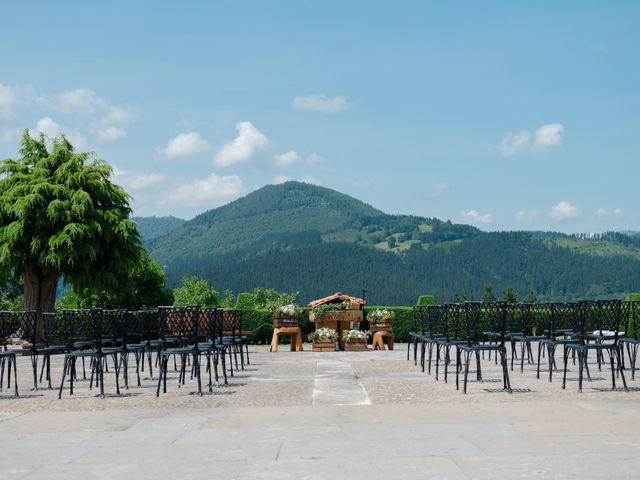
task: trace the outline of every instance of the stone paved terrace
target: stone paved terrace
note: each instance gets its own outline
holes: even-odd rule
[[[536,379],[533,365],[510,372],[515,393],[510,395],[500,390],[500,373],[492,361],[483,361],[485,383],[470,382],[468,396],[456,391],[454,374],[447,384],[423,373],[406,359],[406,345],[396,344],[396,351],[336,353],[288,352],[269,353],[264,346],[251,346],[251,364],[232,378],[230,384],[202,397],[194,395],[195,381],[177,389],[175,373],[170,376],[167,393],[155,398],[155,382],[144,378],[142,387],[133,386],[120,397],[113,395],[112,373],[105,375],[108,398],[97,399],[82,380],[72,398],[66,389],[61,401],[54,390],[31,391],[29,358],[19,358],[19,384],[22,397],[15,399],[5,390],[0,396],[0,479],[114,478],[134,474],[138,478],[191,478],[206,475],[216,478],[245,479],[276,478],[316,479],[339,478],[609,478],[640,478],[640,380],[629,383],[631,392],[610,391],[610,375],[592,366],[593,382],[586,384],[583,394],[577,394],[576,369],[571,368],[567,390],[561,390],[561,375],[556,375],[553,383]],[[58,357],[53,363],[53,382],[60,381],[62,360]]]

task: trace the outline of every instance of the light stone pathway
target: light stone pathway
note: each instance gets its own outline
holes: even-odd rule
[[[155,398],[155,382],[143,379],[143,387],[133,386],[120,397],[113,394],[112,372],[105,377],[108,398],[98,399],[85,381],[78,381],[76,393],[57,400],[57,391],[30,391],[29,358],[18,358],[21,398],[15,399],[5,392],[0,394],[0,480],[151,478],[160,479],[211,477],[242,480],[263,479],[491,479],[535,478],[640,479],[640,378],[629,384],[631,392],[611,391],[607,371],[592,370],[593,382],[586,384],[583,395],[576,392],[576,372],[572,366],[566,391],[560,388],[560,374],[551,382],[536,379],[534,366],[526,365],[524,373],[510,372],[515,392],[511,396],[499,389],[499,369],[491,362],[484,362],[485,383],[471,382],[468,396],[455,390],[454,378],[447,384],[426,374],[406,360],[406,346],[398,345],[396,351],[315,353],[309,351],[268,353],[265,346],[251,347],[251,364],[231,378],[229,387],[219,387],[201,397],[194,395],[195,381],[177,389],[175,372],[171,372],[167,395]],[[55,358],[53,368],[54,383],[59,382],[61,359]]]
[[[317,361],[317,367],[312,398],[312,405],[370,405],[371,402],[365,389],[356,374],[354,369],[348,362],[339,360]]]

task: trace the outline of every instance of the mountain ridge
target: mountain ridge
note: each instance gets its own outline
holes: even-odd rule
[[[594,238],[550,232],[484,232],[472,226],[410,215],[389,215],[361,201],[331,189],[297,182],[287,182],[261,188],[227,205],[204,212],[188,221],[173,224],[174,228],[162,235],[144,239],[152,256],[166,268],[170,285],[176,285],[184,274],[196,274],[207,279],[219,290],[245,291],[260,286],[300,292],[303,302],[338,290],[357,292],[360,288],[370,290],[373,302],[385,304],[412,303],[418,293],[434,293],[442,300],[452,299],[455,294],[477,299],[487,283],[497,291],[512,286],[522,297],[533,290],[543,299],[564,299],[620,295],[640,288],[640,238],[611,232]]]

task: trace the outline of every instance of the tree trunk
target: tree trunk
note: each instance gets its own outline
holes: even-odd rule
[[[24,307],[25,311],[35,311],[37,318],[35,332],[36,341],[39,342],[44,339],[44,326],[43,313],[55,311],[56,289],[59,275],[58,272],[47,271],[43,272],[33,267],[26,267],[24,271]],[[23,325],[23,331],[28,331],[31,329],[25,329]]]

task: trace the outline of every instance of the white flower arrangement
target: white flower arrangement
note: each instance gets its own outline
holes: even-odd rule
[[[289,304],[278,307],[277,312],[280,315],[286,317],[292,317],[299,316],[301,312],[301,310],[294,304]]]
[[[348,343],[366,341],[367,333],[363,331],[355,330],[346,330],[343,332],[342,339]]]
[[[382,321],[393,320],[395,316],[394,312],[386,309],[377,309],[367,314],[367,319],[375,321]]]
[[[336,341],[338,337],[336,330],[328,328],[321,328],[313,332],[309,337],[311,341]]]

